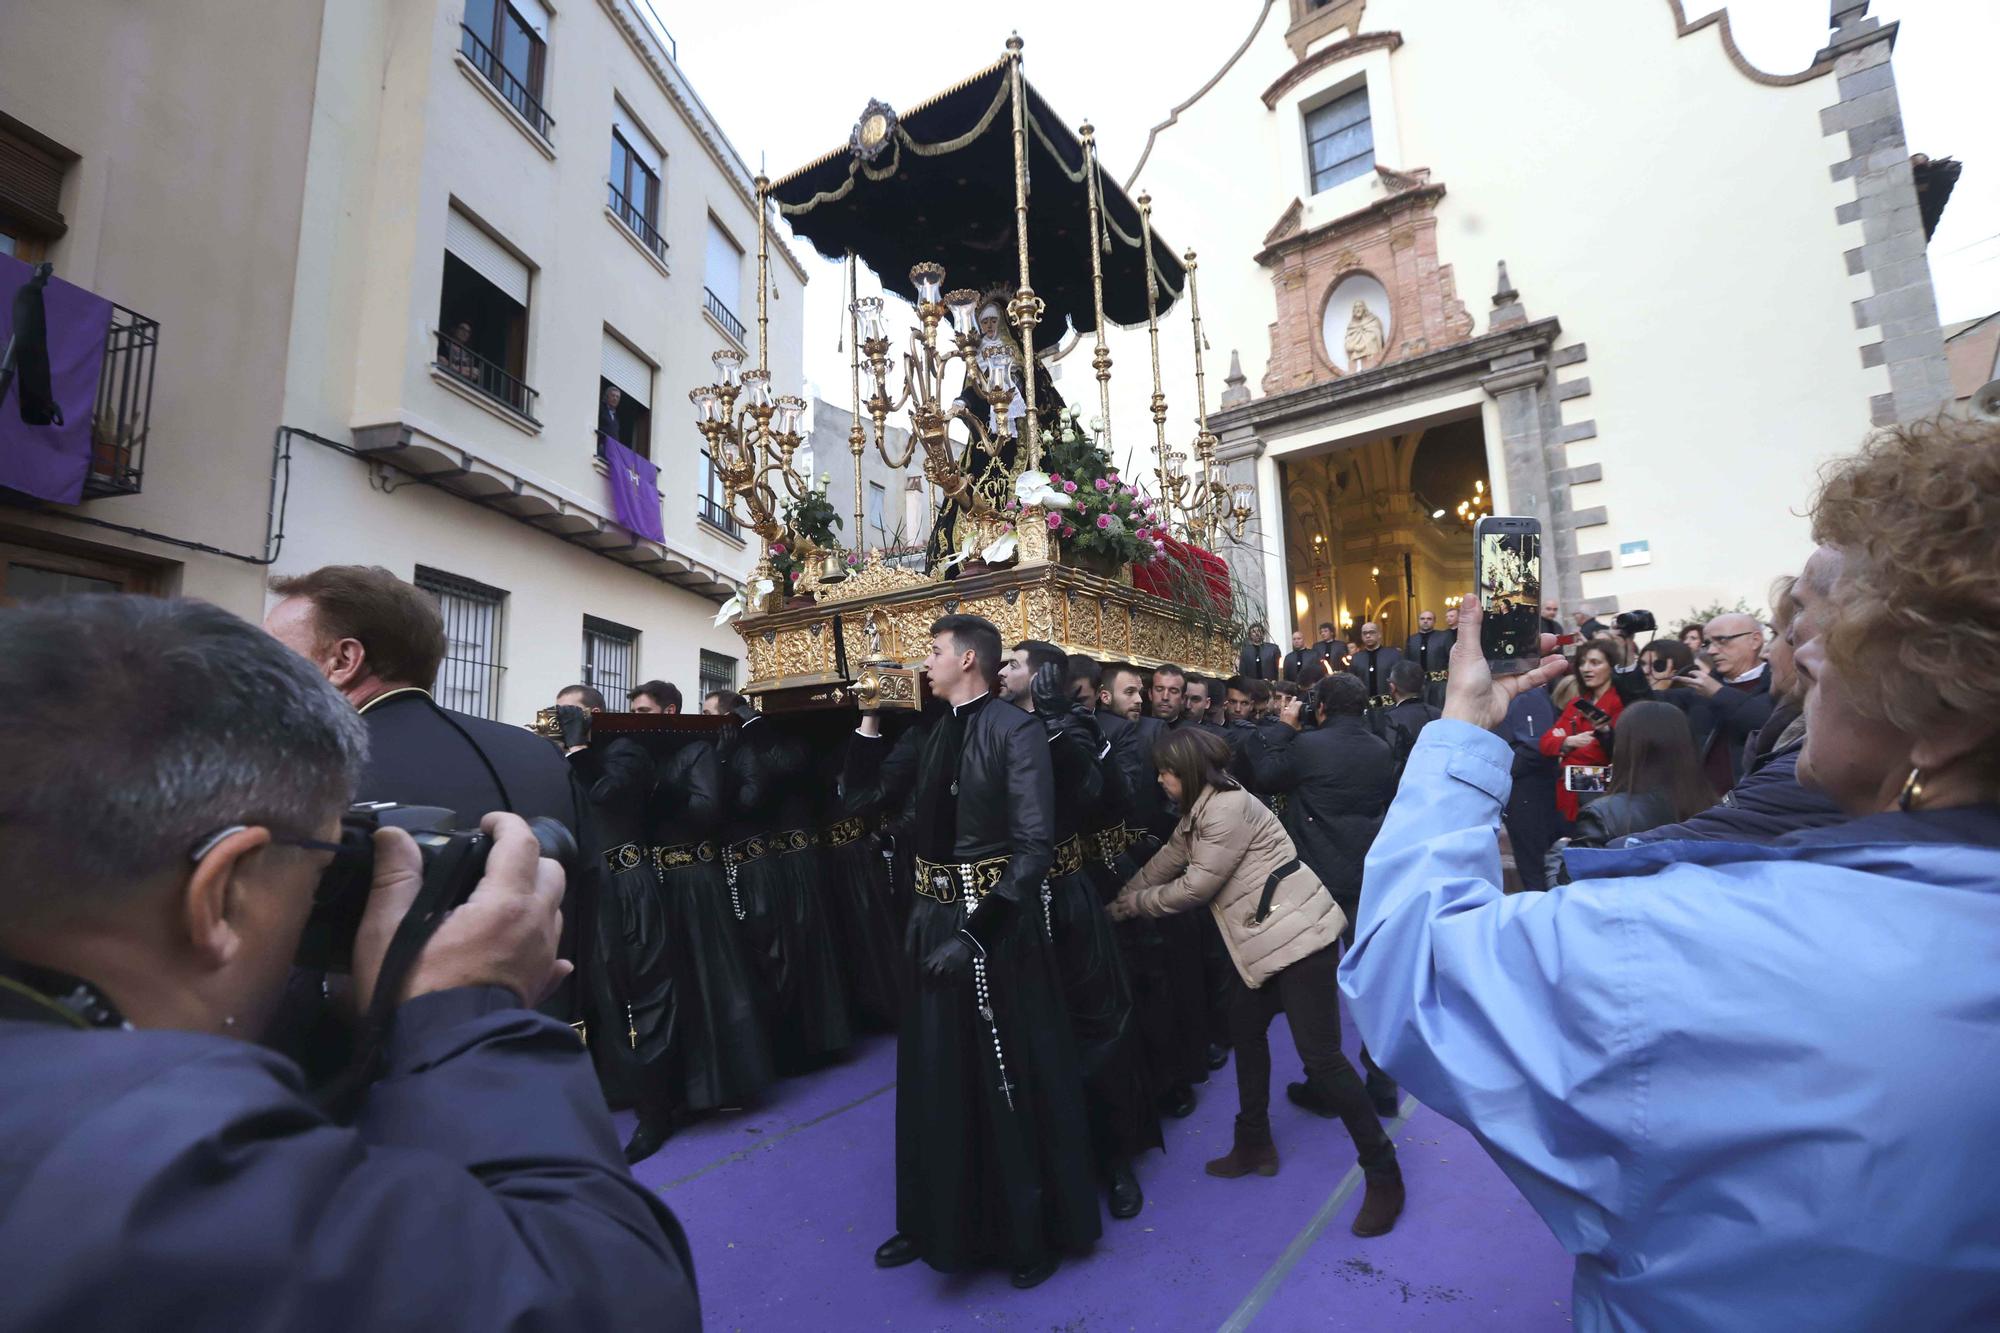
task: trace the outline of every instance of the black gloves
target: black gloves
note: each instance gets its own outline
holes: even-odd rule
[[[1067,691],[1063,670],[1051,662],[1043,665],[1036,673],[1031,684],[1031,695],[1035,712],[1044,722],[1054,726],[1060,721],[1065,724],[1071,715],[1073,702]]]
[[[963,980],[971,971],[975,956],[973,947],[963,934],[957,934],[939,945],[924,959],[921,969],[925,981],[932,986],[943,986]]]
[[[562,745],[567,749],[589,744],[591,729],[591,715],[588,709],[577,705],[558,704],[555,710],[561,733]]]

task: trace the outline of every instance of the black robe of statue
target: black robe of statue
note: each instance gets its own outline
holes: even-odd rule
[[[664,1113],[682,1104],[682,1067],[686,1052],[686,981],[689,971],[684,934],[668,910],[647,844],[646,810],[656,779],[655,763],[644,747],[630,738],[617,738],[571,755],[570,763],[590,801],[594,822],[605,848],[597,921],[613,998],[589,1042],[610,1101],[636,1103],[643,1112]]]
[[[740,907],[746,940],[771,1001],[770,1031],[780,1071],[801,1071],[850,1046],[852,1037],[845,983],[835,940],[821,904],[816,846],[811,833],[812,800],[810,748],[780,722],[756,716],[726,740],[718,755],[724,769],[724,790],[733,797],[721,839],[726,843],[725,879],[734,865],[733,901]]]
[[[686,1038],[682,1063],[685,1106],[696,1111],[741,1104],[758,1094],[776,1078],[766,1017],[769,1005],[735,914],[714,835],[722,810],[721,782],[714,744],[701,738],[684,744],[660,764],[647,820],[668,917],[685,942],[688,972],[681,996]]]
[[[1131,980],[1112,922],[1104,909],[1109,897],[1086,855],[1073,869],[1051,876],[1050,926],[1057,968],[1077,1045],[1089,1113],[1092,1142],[1101,1164],[1127,1160],[1150,1148],[1164,1148],[1152,1077],[1146,1066]],[[1124,778],[1088,713],[1080,717],[1041,718],[1048,729],[1056,797],[1054,834],[1057,847],[1104,826],[1106,810],[1123,806]],[[1117,799],[1106,799],[1109,784]]]
[[[979,1011],[972,977],[941,985],[913,983],[900,1030],[896,1124],[896,1230],[914,1241],[927,1264],[946,1273],[986,1263],[1020,1266],[1092,1245],[1102,1232],[1081,1079],[1043,915],[1042,888],[1051,863],[1054,792],[1046,737],[1037,719],[988,695],[939,718],[924,735],[909,792],[883,781],[890,740],[857,736],[850,742],[844,789],[853,795],[881,787],[883,800],[914,809],[914,854],[951,863],[1012,858],[989,896],[985,967],[993,1017],[991,1025]],[[912,982],[924,957],[969,926],[964,900],[947,904],[919,893],[905,933],[905,959]]]
[[[1147,1063],[1159,1092],[1206,1081],[1210,1023],[1203,937],[1205,913],[1194,912],[1162,917],[1138,917],[1115,924],[1129,966]],[[1141,837],[1111,867],[1114,894],[1171,835],[1177,818],[1159,786],[1151,750],[1166,727],[1155,718],[1127,719],[1101,712],[1097,719],[1126,782],[1131,802],[1123,814],[1124,826]]]

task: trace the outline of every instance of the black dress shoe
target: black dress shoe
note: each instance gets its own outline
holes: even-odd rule
[[[1206,1059],[1208,1069],[1212,1071],[1220,1070],[1227,1062],[1229,1057],[1229,1049],[1217,1043],[1210,1043],[1207,1048]]]
[[[634,1165],[652,1156],[672,1137],[676,1125],[669,1119],[641,1120],[624,1149],[624,1158],[628,1165]]]
[[[901,1233],[897,1233],[880,1245],[873,1256],[876,1267],[885,1269],[900,1267],[913,1262],[920,1257],[919,1247],[914,1239]]]
[[[1326,1118],[1337,1118],[1338,1112],[1332,1105],[1323,1100],[1316,1090],[1307,1082],[1293,1082],[1286,1085],[1286,1095],[1290,1102],[1316,1115]]]
[[[1144,1203],[1143,1192],[1128,1160],[1112,1164],[1110,1171],[1110,1185],[1108,1193],[1108,1210],[1113,1218],[1122,1220],[1134,1217],[1142,1210]]]
[[[1052,1253],[1044,1259],[1032,1264],[1016,1267],[1010,1275],[1011,1284],[1016,1288],[1025,1290],[1038,1286],[1054,1273],[1059,1266],[1060,1261],[1058,1256]]]
[[[1160,1098],[1159,1108],[1162,1113],[1172,1118],[1183,1119],[1192,1114],[1196,1106],[1196,1101],[1192,1086],[1183,1083],[1174,1085]]]

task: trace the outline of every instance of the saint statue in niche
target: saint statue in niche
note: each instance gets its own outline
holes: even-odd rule
[[[1351,317],[1345,334],[1344,345],[1350,373],[1380,363],[1386,347],[1386,339],[1382,323],[1372,312],[1364,300],[1357,299],[1353,303]]]

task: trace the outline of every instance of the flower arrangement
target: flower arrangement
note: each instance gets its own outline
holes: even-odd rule
[[[834,531],[842,526],[842,520],[833,508],[827,494],[828,475],[823,473],[816,484],[784,505],[781,514],[784,530],[780,538],[771,542],[767,550],[771,567],[782,579],[788,596],[805,566],[803,549],[816,548],[821,551],[833,551],[839,546]],[[851,556],[848,561],[851,567],[856,561]]]
[[[1060,537],[1072,551],[1119,564],[1147,564],[1162,555],[1167,534],[1155,501],[1141,488],[1125,480],[1073,412],[1065,409],[1043,436],[1041,459],[1047,474],[1024,474],[1008,512],[1017,514],[1024,504],[1038,501],[1050,507],[1045,520],[1052,535]]]

